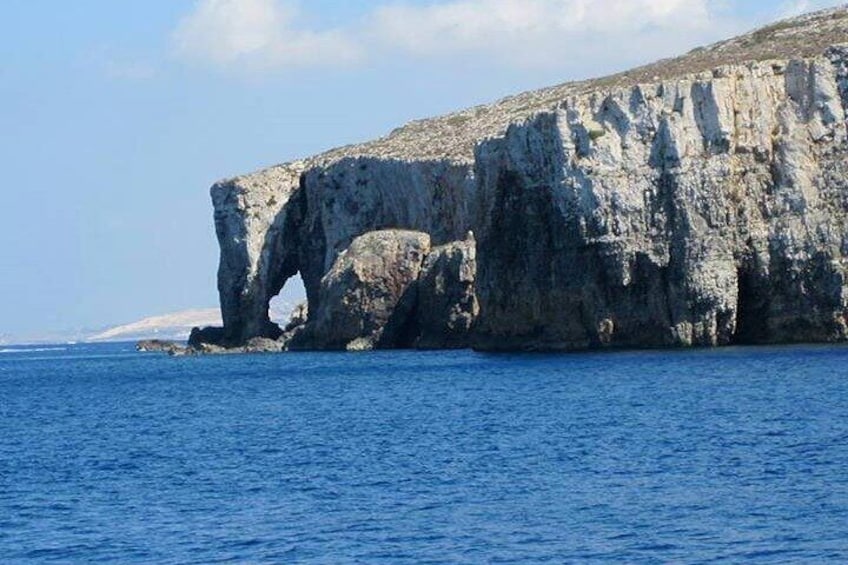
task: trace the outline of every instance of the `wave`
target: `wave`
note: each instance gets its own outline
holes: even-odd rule
[[[61,351],[65,351],[69,348],[63,347],[47,347],[45,348],[10,348],[0,349],[0,354],[5,353],[23,353],[42,352]]]

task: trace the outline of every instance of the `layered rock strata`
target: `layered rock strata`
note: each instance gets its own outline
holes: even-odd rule
[[[303,275],[310,315],[298,338],[299,347],[464,347],[470,342],[482,349],[562,349],[844,340],[848,337],[846,271],[848,248],[848,140],[845,132],[848,85],[848,9],[839,8],[788,21],[670,60],[604,79],[564,85],[509,98],[495,104],[405,126],[385,138],[216,184],[212,192],[221,257],[218,283],[224,320],[223,345],[241,345],[256,337],[277,339],[282,331],[268,319],[268,302],[296,272]],[[382,311],[370,291],[397,281]],[[363,280],[351,256],[374,267]],[[387,236],[387,229],[420,231],[424,236]],[[330,327],[347,330],[330,339]],[[451,285],[438,278],[448,272]],[[472,229],[477,241],[464,239]]]

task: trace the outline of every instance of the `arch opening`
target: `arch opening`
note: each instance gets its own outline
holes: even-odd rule
[[[268,313],[270,321],[283,329],[287,326],[296,307],[305,302],[306,302],[306,293],[304,284],[301,276],[298,271],[294,276],[290,277],[284,284],[280,291],[269,300],[269,309]]]

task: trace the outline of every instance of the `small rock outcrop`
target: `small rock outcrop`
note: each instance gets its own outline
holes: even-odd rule
[[[413,122],[374,142],[347,147],[216,184],[212,189],[216,229],[221,249],[218,282],[224,327],[219,344],[242,347],[257,337],[294,348],[462,347],[471,343],[479,349],[563,350],[610,347],[687,346],[848,340],[848,7],[842,7],[788,20],[682,56],[609,77],[530,92],[446,116]],[[308,323],[282,331],[268,316],[268,303],[297,272],[304,279],[309,307]]]
[[[204,345],[224,346],[225,342],[225,333],[223,328],[215,327],[196,328],[196,327],[191,330],[188,340],[188,346],[197,349]]]
[[[136,345],[136,350],[143,353],[165,353],[169,355],[176,356],[187,354],[189,350],[186,347],[171,341],[152,339],[139,341]]]

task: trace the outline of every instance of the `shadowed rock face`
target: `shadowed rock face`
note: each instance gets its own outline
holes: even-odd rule
[[[306,204],[301,230],[300,270],[311,307],[320,308],[321,295],[319,291],[322,279],[333,265],[338,255],[349,246],[355,237],[373,231],[392,229],[414,230],[430,234],[433,244],[438,245],[463,238],[474,215],[474,186],[471,166],[438,161],[412,162],[370,159],[344,159],[327,167],[315,168],[304,175],[301,182]]]
[[[466,346],[470,336],[480,349],[559,349],[845,340],[848,336],[846,274],[848,198],[848,48],[832,43],[848,36],[848,10],[843,8],[789,21],[679,58],[606,79],[553,87],[433,120],[415,122],[372,144],[353,146],[217,184],[212,191],[221,257],[218,280],[227,344],[242,344],[255,337],[278,338],[281,330],[268,319],[268,303],[289,277],[300,271],[306,286],[310,317],[302,347]],[[373,289],[403,279],[408,300],[396,296],[379,312]],[[357,275],[352,256],[375,266],[365,280]],[[351,330],[330,339],[330,329],[347,315]],[[418,236],[390,234],[384,230],[414,230],[430,237],[425,247]],[[422,257],[412,260],[402,250],[414,239]],[[477,235],[476,245],[463,240],[470,229]]]
[[[432,249],[425,261],[418,281],[416,315],[417,335],[413,344],[417,349],[444,349],[468,347],[471,329],[479,311],[475,288],[477,266],[476,259],[476,243],[470,231],[466,240],[454,242]]]

